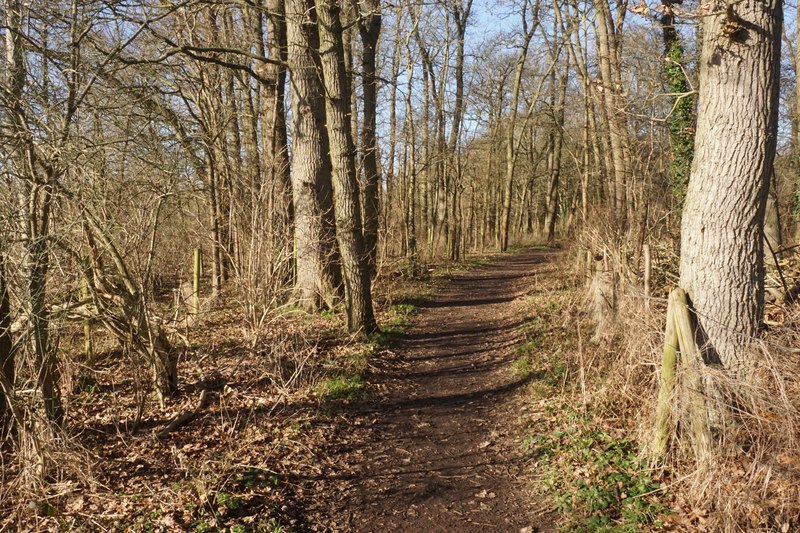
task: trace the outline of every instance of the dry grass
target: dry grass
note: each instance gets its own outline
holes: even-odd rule
[[[667,458],[659,464],[663,480],[674,497],[676,514],[670,525],[676,530],[737,532],[744,531],[793,531],[800,527],[800,459],[797,452],[800,435],[800,350],[796,349],[800,327],[800,305],[782,304],[779,310],[773,305],[768,311],[784,320],[747,347],[754,362],[752,375],[748,382],[736,381],[719,369],[704,367],[701,376],[705,390],[714,392],[703,397],[709,411],[724,414],[710,419],[712,446],[708,454],[698,459],[689,429],[688,391],[683,386],[679,367],[676,387],[671,403],[672,431]],[[603,335],[596,335],[600,353],[595,370],[603,379],[594,381],[596,388],[592,395],[598,409],[640,442],[646,456],[653,440],[659,369],[661,364],[666,303],[660,298],[651,299],[649,309],[645,306],[642,291],[635,272],[621,268],[616,263],[627,257],[618,251],[610,254],[611,268],[618,273],[617,299],[613,319],[599,315]],[[670,290],[675,258],[670,256],[668,246],[659,247],[663,268],[656,270],[654,295],[660,296]],[[601,279],[588,287],[587,304],[593,311],[597,324],[599,293],[608,292],[607,273],[600,272]]]

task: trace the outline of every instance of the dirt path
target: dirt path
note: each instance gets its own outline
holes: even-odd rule
[[[451,531],[465,532],[550,530],[547,517],[537,516],[535,509],[542,506],[529,491],[518,439],[521,381],[510,368],[518,342],[513,300],[532,290],[537,271],[548,261],[548,252],[538,250],[502,259],[453,280],[430,302],[422,304],[414,325],[393,348],[394,356],[377,362],[378,368],[368,381],[379,391],[376,398],[345,414],[347,431],[333,446],[333,464],[307,487],[313,495],[304,521],[314,531],[401,531],[418,532]]]

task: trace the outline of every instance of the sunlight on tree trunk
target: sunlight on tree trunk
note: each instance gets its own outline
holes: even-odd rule
[[[699,336],[705,362],[720,365],[733,376],[747,380],[753,368],[746,349],[756,334],[762,318],[764,295],[763,228],[770,176],[776,147],[781,23],[781,1],[768,0],[763,2],[742,2],[731,5],[727,11],[707,17],[704,27],[703,49],[700,58],[700,92],[694,162],[688,188],[681,232],[680,283],[687,292],[700,327]]]

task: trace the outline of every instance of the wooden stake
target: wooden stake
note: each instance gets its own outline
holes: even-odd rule
[[[93,367],[94,359],[92,336],[92,328],[91,319],[87,317],[83,319],[84,335],[84,351],[86,364],[90,369]],[[84,301],[88,301],[91,297],[89,289],[89,278],[92,274],[88,256],[83,256],[81,263],[83,274],[81,281],[81,296]]]
[[[707,420],[708,419],[698,367],[701,360],[699,350],[695,341],[694,328],[688,307],[687,295],[682,289],[677,288],[669,293],[664,348],[660,378],[659,394],[656,415],[656,434],[653,447],[654,457],[659,460],[665,455],[669,439],[670,421],[670,401],[674,388],[678,354],[679,354],[689,409],[690,425],[695,456],[698,461],[703,461],[710,451],[711,441]]]
[[[651,270],[652,266],[651,261],[651,253],[649,244],[643,244],[644,266],[644,298],[645,308],[649,310],[650,308],[650,290]]]
[[[677,335],[684,380],[688,394],[690,423],[696,460],[701,461],[707,456],[710,450],[711,440],[708,427],[706,409],[701,381],[698,366],[702,359],[695,341],[695,331],[688,306],[687,295],[683,289],[677,288],[669,294],[669,306],[674,308],[674,318]]]
[[[200,247],[194,250],[194,270],[193,281],[192,304],[192,314],[199,315],[200,307],[200,281],[202,265],[202,256]]]
[[[674,388],[675,375],[677,362],[678,340],[678,334],[675,326],[674,313],[674,306],[670,303],[667,309],[667,316],[665,330],[665,338],[660,376],[659,389],[656,417],[656,435],[653,448],[654,457],[658,460],[665,455],[669,439],[670,421],[670,401]]]

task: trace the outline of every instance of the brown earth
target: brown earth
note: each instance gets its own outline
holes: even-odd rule
[[[534,290],[537,273],[544,268],[553,252],[534,250],[504,258],[452,280],[434,299],[421,304],[413,325],[394,346],[390,354],[374,362],[375,370],[368,378],[373,393],[358,406],[350,405],[340,413],[338,429],[330,434],[330,460],[318,476],[295,480],[305,505],[301,520],[309,531],[401,531],[420,532],[549,531],[554,517],[543,511],[548,506],[531,493],[531,475],[520,446],[521,428],[519,415],[527,379],[520,379],[512,368],[518,338],[514,300]]]

